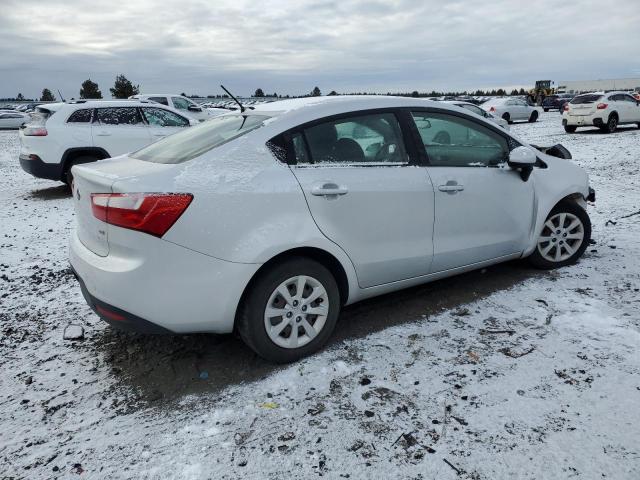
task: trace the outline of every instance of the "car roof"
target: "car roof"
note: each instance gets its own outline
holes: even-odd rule
[[[388,108],[422,108],[429,107],[450,110],[454,112],[460,112],[460,107],[447,103],[418,98],[369,95],[357,95],[355,96],[332,96],[310,97],[283,100],[256,105],[253,109],[247,109],[243,114],[254,115],[263,115],[271,117],[269,124],[276,130],[284,131],[308,122],[334,115],[369,110]],[[237,110],[224,115],[237,115],[241,113]]]
[[[184,95],[173,93],[147,93],[143,94],[138,94],[128,97],[131,99],[146,97],[156,97],[154,96],[163,97],[176,97],[189,98],[187,97],[182,96]]]

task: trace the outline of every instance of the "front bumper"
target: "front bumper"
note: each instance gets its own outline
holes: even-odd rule
[[[19,154],[20,165],[24,171],[38,178],[61,181],[62,175],[62,165],[54,163],[46,163],[39,157],[36,155]]]
[[[109,229],[110,243],[109,255],[102,257],[95,254],[84,246],[75,231],[71,235],[69,255],[71,265],[80,282],[83,294],[88,303],[100,317],[116,327],[148,333],[193,333],[198,332],[229,333],[233,330],[236,310],[244,289],[260,265],[228,262],[190,250],[170,242],[137,232],[119,229],[120,239],[130,235],[127,242],[111,243],[111,238],[118,236]],[[120,245],[136,245],[135,251]]]

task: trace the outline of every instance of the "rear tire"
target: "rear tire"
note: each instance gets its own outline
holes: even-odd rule
[[[568,133],[575,133],[577,128],[576,126],[571,126],[565,125],[564,128],[565,132]]]
[[[262,358],[275,363],[285,363],[295,361],[319,350],[331,336],[338,318],[341,304],[340,295],[336,280],[328,269],[316,261],[303,257],[295,257],[274,266],[253,281],[244,297],[237,320],[237,329],[243,341]],[[307,300],[318,295],[317,299]]]
[[[98,159],[97,157],[89,156],[80,156],[68,161],[65,167],[62,180],[70,189],[73,181],[73,176],[71,171],[73,166],[86,163],[91,163],[97,161]]]
[[[613,133],[616,131],[618,124],[618,119],[616,115],[615,114],[611,114],[608,119],[606,124],[601,128],[602,131],[606,133]]]
[[[562,201],[549,213],[541,233],[537,240],[536,249],[528,258],[529,262],[534,266],[541,269],[554,269],[573,264],[581,257],[588,245],[591,237],[591,224],[590,219],[586,211],[574,202],[568,201]]]
[[[545,111],[543,112],[549,112],[549,110],[551,109],[547,108],[542,109]]]
[[[534,110],[531,114],[528,120],[529,123],[533,123],[537,121],[539,115],[537,110]]]

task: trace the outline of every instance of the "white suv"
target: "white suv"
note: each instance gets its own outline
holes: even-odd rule
[[[640,128],[640,102],[627,92],[611,92],[607,93],[595,92],[576,96],[573,100],[566,104],[562,113],[562,123],[567,133],[574,133],[578,127],[597,127],[608,133],[613,133],[620,124],[637,124]]]
[[[184,96],[172,94],[140,94],[129,97],[131,99],[146,100],[155,102],[167,106],[171,107],[185,115],[201,122],[220,114],[229,112],[225,109],[213,108],[204,108]]]
[[[87,163],[135,151],[157,140],[198,122],[182,115],[170,108],[153,103],[127,100],[120,101],[80,101],[42,105],[36,109],[34,121],[21,128],[20,133],[20,141],[21,145],[19,158],[22,169],[36,177],[60,181],[70,184],[72,165]]]

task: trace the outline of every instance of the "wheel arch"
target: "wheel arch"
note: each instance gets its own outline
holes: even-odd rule
[[[536,246],[537,239],[542,230],[546,219],[555,207],[564,202],[570,202],[578,205],[587,213],[587,203],[585,194],[576,188],[572,188],[560,194],[553,200],[543,205],[538,205],[538,212],[535,221],[535,225],[532,229],[532,235],[530,238],[529,247],[523,252],[522,257],[525,257],[532,253]]]
[[[301,257],[313,259],[327,268],[333,275],[337,283],[340,296],[340,301],[341,305],[345,304],[349,298],[350,289],[347,272],[341,262],[332,254],[325,250],[315,247],[297,247],[279,253],[261,265],[259,269],[255,272],[245,287],[236,308],[234,323],[234,328],[237,323],[240,307],[243,303],[248,293],[261,275],[274,265],[285,261],[292,258]]]
[[[73,161],[75,159],[82,156],[94,156],[98,160],[104,159],[110,157],[109,153],[104,149],[100,147],[74,147],[66,150],[63,155],[61,161],[62,166],[61,171],[61,176],[64,177],[69,167]]]

